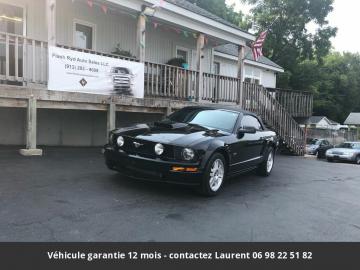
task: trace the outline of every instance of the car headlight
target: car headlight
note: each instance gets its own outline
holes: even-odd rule
[[[158,143],[159,144],[156,144],[154,149],[156,154],[156,155],[161,156],[164,152],[165,148],[162,144]]]
[[[184,160],[189,161],[193,160],[195,156],[195,154],[194,150],[193,150],[189,148],[184,148],[182,152],[182,157],[183,155]]]
[[[120,135],[117,139],[117,145],[120,147],[124,146],[125,142],[123,137],[121,136]]]

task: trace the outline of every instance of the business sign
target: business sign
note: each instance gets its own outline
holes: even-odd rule
[[[66,91],[98,94],[111,95],[122,95],[140,98],[144,98],[144,64],[108,57],[55,47],[49,47],[49,75],[48,90]]]

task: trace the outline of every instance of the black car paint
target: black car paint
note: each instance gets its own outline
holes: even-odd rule
[[[276,135],[273,131],[267,130],[260,119],[255,115],[246,111],[237,110],[239,116],[236,124],[232,132],[218,131],[209,131],[206,127],[195,126],[179,123],[171,125],[151,124],[142,124],[131,127],[116,129],[111,134],[116,138],[120,136],[143,142],[159,143],[177,148],[190,148],[196,151],[196,161],[187,162],[182,160],[177,156],[172,159],[161,157],[145,157],[137,154],[133,155],[129,155],[120,149],[116,144],[116,140],[104,147],[105,156],[108,167],[135,178],[140,178],[150,180],[157,180],[167,182],[175,182],[185,184],[200,184],[202,174],[210,158],[215,152],[219,152],[224,155],[227,163],[227,176],[231,177],[247,171],[253,170],[263,161],[263,157],[267,152],[269,147],[276,149],[278,142]],[[262,125],[264,130],[258,130],[255,134],[245,133],[238,134],[242,118],[245,114],[255,116]],[[193,166],[199,169],[198,173],[171,172],[169,168],[174,165],[181,166]],[[138,176],[139,170],[145,174]],[[150,172],[155,169],[159,174]],[[142,164],[136,167],[136,163]]]

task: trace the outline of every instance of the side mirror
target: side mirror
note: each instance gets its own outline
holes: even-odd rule
[[[256,134],[257,131],[255,127],[250,127],[244,126],[246,127],[239,128],[237,132],[238,136],[243,136],[245,134]]]

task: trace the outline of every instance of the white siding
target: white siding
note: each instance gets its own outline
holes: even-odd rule
[[[272,71],[267,70],[263,70],[262,73],[262,83],[265,87],[272,88],[276,88],[276,73]]]
[[[261,82],[261,84],[265,87],[271,88],[275,88],[276,86],[276,72],[264,69],[257,67],[251,65],[245,64],[245,75],[260,74]],[[228,76],[235,77],[237,76],[237,61],[223,57],[215,56],[214,61],[220,62],[220,74],[224,76]]]
[[[91,8],[84,3],[75,1],[73,4],[71,0],[62,0],[57,2],[57,43],[64,45],[73,46],[73,33],[74,21],[75,19],[91,23],[96,26],[95,41],[95,50],[109,53],[113,51],[119,42],[123,50],[130,50],[134,54],[136,53],[135,49],[136,39],[136,28],[137,20],[129,15],[123,13],[119,13],[111,9],[106,15],[97,5]]]
[[[224,58],[215,56],[214,59],[215,62],[219,62],[220,64],[220,75],[233,77],[237,77],[237,65],[236,61],[229,59]]]

